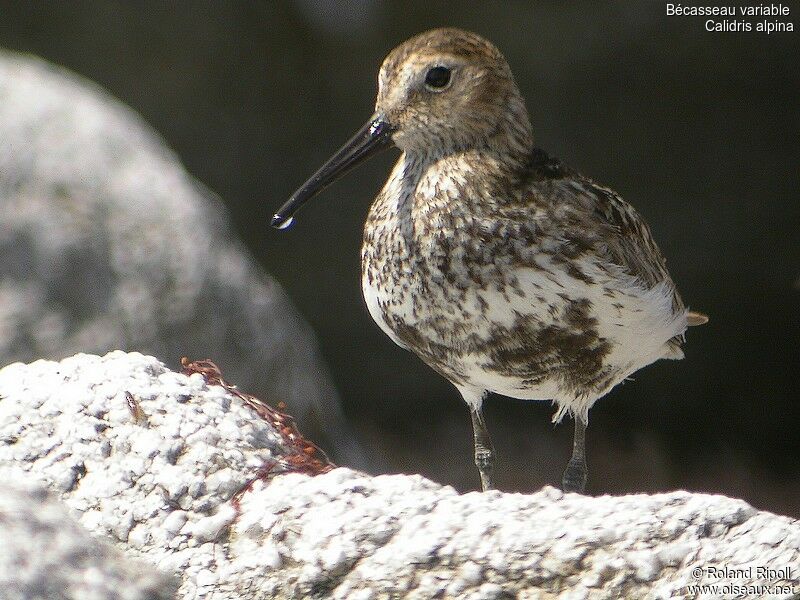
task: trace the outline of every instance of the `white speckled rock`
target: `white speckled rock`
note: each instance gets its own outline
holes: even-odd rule
[[[317,595],[346,599],[362,593],[364,597],[443,598],[671,598],[700,596],[687,591],[692,584],[744,585],[777,584],[775,598],[794,598],[800,587],[800,522],[755,510],[746,503],[724,497],[676,492],[668,494],[591,498],[546,488],[532,495],[477,492],[461,495],[416,476],[383,476],[374,478],[341,469],[313,478],[297,475],[282,476],[267,486],[257,485],[242,503],[242,515],[234,525],[231,555],[234,562],[264,552],[281,557],[282,569],[254,574],[259,587],[281,598],[299,598]],[[718,577],[712,568],[753,566],[752,577]],[[754,570],[760,566],[788,570],[789,577],[760,578]],[[702,569],[700,578],[693,575],[695,569]]]
[[[212,359],[242,389],[274,402],[284,400],[304,427],[327,446],[337,448],[340,462],[365,469],[363,454],[347,427],[334,389],[310,331],[278,284],[269,277],[234,237],[221,200],[189,175],[161,138],[137,114],[93,83],[35,57],[0,51],[0,329],[0,365],[43,358],[58,359],[79,352],[105,353],[118,348],[154,355],[177,367],[181,356]]]
[[[534,494],[474,493],[462,495],[417,476],[369,476],[343,468],[315,477],[289,474],[256,485],[242,496],[238,515],[229,501],[264,462],[286,451],[278,434],[235,397],[195,376],[175,375],[152,357],[116,352],[103,357],[80,355],[62,361],[12,365],[0,371],[0,477],[38,478],[54,488],[89,530],[108,536],[129,553],[181,576],[180,598],[256,600],[262,598],[464,598],[468,599],[732,597],[745,586],[772,586],[751,596],[793,599],[800,591],[800,522],[756,510],[740,500],[681,492],[648,496],[584,497],[546,488]],[[137,398],[147,419],[137,422],[125,401],[126,390]],[[694,584],[719,585],[718,592],[691,590]]]
[[[165,600],[175,597],[176,579],[150,568],[140,561],[125,556],[107,542],[92,536],[75,522],[62,504],[54,499],[40,486],[25,485],[11,486],[2,482],[0,489],[0,598],[7,600]]]
[[[229,501],[265,461],[280,455],[280,436],[239,399],[231,396],[221,386],[208,386],[200,374],[188,376],[172,372],[156,359],[134,353],[113,352],[105,356],[79,355],[58,362],[15,363],[0,370],[0,473],[40,479],[56,490],[90,531],[107,535],[168,571],[182,571],[185,590],[196,589],[198,576],[217,561],[218,545],[236,514]],[[145,418],[137,421],[128,405],[126,391],[138,402]]]

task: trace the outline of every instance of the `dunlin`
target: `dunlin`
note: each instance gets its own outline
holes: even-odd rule
[[[474,433],[475,460],[484,490],[491,488],[495,454],[481,409],[488,391],[523,399],[554,401],[556,422],[568,413],[575,418],[574,449],[561,483],[566,491],[583,491],[586,482],[585,433],[590,406],[634,372],[659,359],[682,359],[683,334],[688,326],[707,322],[706,316],[686,310],[646,222],[615,191],[597,184],[534,146],[528,112],[506,60],[494,45],[475,34],[452,28],[424,32],[395,48],[381,65],[375,112],[366,124],[282,206],[271,222],[280,229],[289,226],[298,208],[346,171],[392,143],[403,152],[366,219],[362,251],[362,289],[371,317],[394,342],[415,354],[455,385],[470,408]]]

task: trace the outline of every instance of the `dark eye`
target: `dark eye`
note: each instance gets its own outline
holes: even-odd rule
[[[442,66],[437,66],[430,69],[427,73],[425,79],[425,84],[429,87],[435,89],[442,89],[446,87],[450,81],[451,75],[450,69]]]

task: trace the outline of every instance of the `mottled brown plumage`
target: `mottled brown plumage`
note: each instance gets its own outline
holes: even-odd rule
[[[614,192],[577,173],[534,146],[528,112],[505,59],[493,45],[477,35],[455,29],[438,29],[418,35],[392,51],[381,66],[376,111],[371,121],[278,212],[273,223],[282,227],[302,202],[389,139],[403,152],[366,218],[362,254],[362,287],[369,312],[381,328],[398,344],[410,350],[456,386],[472,410],[477,462],[484,489],[490,487],[493,452],[481,411],[482,398],[490,391],[525,399],[552,400],[557,404],[556,421],[569,412],[576,418],[575,448],[563,481],[566,489],[583,490],[586,474],[583,439],[590,405],[636,370],[660,358],[682,358],[681,344],[686,325],[704,322],[704,316],[687,311],[667,271],[665,261],[641,216]]]

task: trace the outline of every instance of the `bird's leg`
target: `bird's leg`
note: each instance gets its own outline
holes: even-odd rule
[[[562,480],[562,489],[566,492],[574,492],[581,493],[584,491],[588,472],[585,455],[585,436],[587,424],[579,415],[576,414],[573,447],[573,453],[564,472]]]
[[[481,406],[474,407],[470,407],[474,435],[475,463],[479,471],[481,479],[482,490],[486,491],[493,488],[492,477],[495,453],[485,421],[483,417]]]

